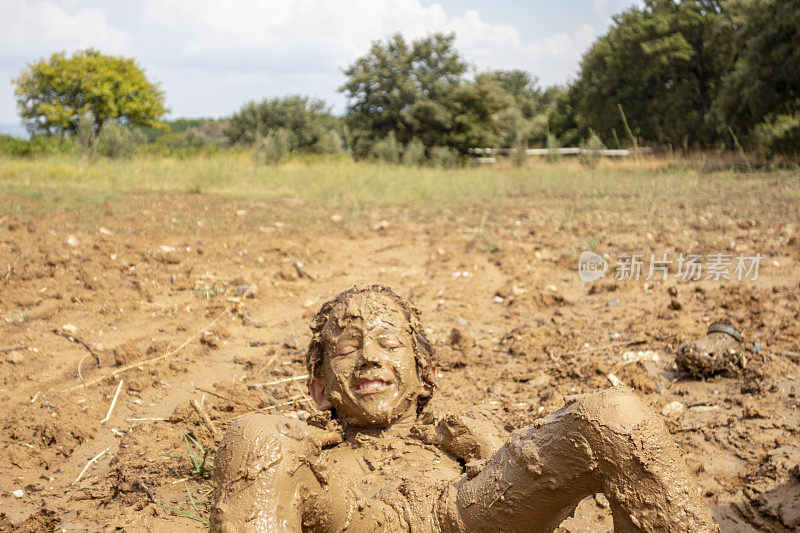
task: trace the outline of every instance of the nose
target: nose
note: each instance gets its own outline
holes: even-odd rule
[[[371,340],[366,340],[363,345],[361,351],[360,364],[363,366],[381,366],[383,363],[384,357],[384,352],[378,344],[378,343]]]

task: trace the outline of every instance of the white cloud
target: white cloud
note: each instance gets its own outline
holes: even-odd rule
[[[492,68],[528,70],[546,84],[563,82],[576,71],[578,60],[596,34],[594,26],[584,25],[571,31],[534,39],[523,38],[516,24],[490,24],[478,11],[448,12],[439,4],[425,6],[418,0],[267,0],[144,0],[140,3],[110,3],[103,0],[0,0],[0,75],[13,76],[23,69],[25,63],[61,50],[71,51],[92,46],[104,52],[134,56],[153,80],[160,81],[175,116],[207,115],[218,116],[230,113],[247,100],[292,93],[309,94],[333,102],[337,111],[342,111],[343,96],[335,91],[345,81],[341,71],[369,49],[372,40],[383,40],[398,31],[411,40],[435,32],[456,32],[456,48],[481,70]],[[0,87],[0,123],[14,121],[13,102]],[[607,0],[592,0],[597,8]]]
[[[594,12],[599,15],[605,15],[608,5],[608,0],[592,0],[593,8]]]
[[[127,46],[128,39],[124,32],[110,26],[104,12],[96,8],[65,9],[53,1],[46,0],[31,3],[20,0],[0,0],[0,12],[5,20],[0,31],[0,45],[3,60],[9,57],[22,56],[28,59],[33,59],[59,51],[69,51],[91,47],[97,47],[111,53],[118,53]]]
[[[554,35],[537,42],[524,42],[514,25],[493,25],[482,19],[478,12],[471,10],[459,16],[448,15],[439,3],[426,8],[417,0],[353,0],[349,2],[297,0],[293,2],[274,0],[233,0],[223,3],[212,0],[146,0],[143,7],[144,19],[162,35],[168,35],[170,43],[161,49],[170,51],[171,61],[186,65],[206,64],[229,69],[285,71],[298,70],[328,71],[341,69],[367,51],[371,42],[399,32],[411,40],[436,31],[457,33],[457,49],[480,68],[523,68],[537,73],[542,62],[563,61],[571,70],[595,32],[591,26],[584,25],[573,32]],[[550,76],[543,76],[547,82],[564,81]]]

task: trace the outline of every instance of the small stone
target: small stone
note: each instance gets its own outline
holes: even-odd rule
[[[6,361],[15,364],[20,364],[24,362],[24,356],[20,353],[16,351],[13,351],[6,355]]]
[[[594,495],[594,499],[597,507],[603,509],[607,509],[611,506],[605,495],[600,493]]]
[[[76,333],[78,328],[75,326],[71,324],[66,324],[62,326],[62,330],[69,333]]]
[[[767,418],[767,415],[761,407],[754,402],[748,402],[744,407],[743,411],[743,415],[744,419],[756,419]]]
[[[504,302],[504,300],[502,296],[496,295],[493,299],[494,302],[500,304]]]
[[[100,233],[104,235],[110,236],[114,233],[110,230],[104,227],[100,227],[99,230]]]
[[[333,222],[341,222],[343,218],[341,214],[335,213],[337,214],[333,214],[330,216],[330,220]]]
[[[665,405],[661,412],[662,415],[668,418],[674,418],[681,414],[684,411],[685,407],[683,403],[678,401],[674,401]]]
[[[683,307],[681,303],[675,299],[673,298],[668,306],[670,310],[674,310],[677,311],[682,309]]]
[[[242,210],[240,209],[235,212],[237,216],[239,216],[241,217],[246,215],[247,213],[247,211],[246,210]]]
[[[616,298],[614,298],[608,301],[607,301],[605,305],[609,307],[613,307],[619,305],[620,303],[620,299]]]
[[[372,228],[373,231],[381,231],[389,227],[390,223],[386,220],[382,220],[375,224]]]
[[[21,498],[24,496],[24,492],[22,489],[19,489],[12,491],[12,495],[17,498]]]
[[[74,247],[78,246],[79,243],[76,237],[72,235],[68,235],[65,239],[64,243],[70,246]]]
[[[287,348],[296,350],[300,347],[300,342],[299,338],[295,335],[290,335],[284,339],[283,345]]]
[[[252,284],[242,284],[236,286],[236,292],[237,296],[245,296],[249,298],[254,298],[258,291],[257,286]]]

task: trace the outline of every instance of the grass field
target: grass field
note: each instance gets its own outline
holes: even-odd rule
[[[274,166],[256,166],[247,153],[227,153],[188,159],[141,157],[126,160],[90,159],[78,156],[56,156],[33,159],[0,159],[0,212],[32,217],[58,209],[70,213],[91,224],[103,210],[106,203],[140,193],[191,193],[235,198],[244,203],[273,203],[281,218],[306,224],[325,219],[334,211],[342,213],[345,222],[359,220],[367,210],[386,208],[411,208],[426,211],[480,204],[487,213],[503,208],[506,201],[532,201],[536,204],[558,203],[566,206],[564,217],[578,221],[596,211],[632,213],[645,224],[656,223],[665,213],[685,210],[729,213],[734,209],[739,217],[757,217],[764,208],[779,216],[800,217],[800,173],[797,169],[745,174],[729,172],[703,173],[702,167],[673,159],[645,159],[618,161],[601,161],[593,169],[571,159],[558,162],[531,161],[526,168],[515,168],[508,165],[472,166],[450,169],[399,166],[353,161],[348,158],[304,157]]]

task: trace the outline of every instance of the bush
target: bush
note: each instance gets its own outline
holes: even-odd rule
[[[85,153],[89,153],[91,150],[95,140],[95,118],[91,111],[84,111],[79,117],[75,137],[77,143]]]
[[[445,168],[451,168],[455,166],[458,160],[458,155],[456,151],[449,147],[445,146],[435,146],[430,149],[430,162],[435,166]]]
[[[396,164],[400,161],[400,146],[396,139],[395,131],[390,131],[388,135],[383,139],[379,141],[373,146],[372,151],[373,156],[379,160],[387,163]]]
[[[41,155],[71,153],[77,152],[77,145],[71,140],[58,137],[44,136],[38,136],[28,140],[6,135],[0,135],[0,153],[14,157],[31,157]]]
[[[322,135],[321,135],[315,144],[312,149],[313,152],[325,154],[338,153],[344,151],[344,144],[340,135],[336,131],[332,130]]]
[[[606,147],[594,131],[590,127],[589,132],[589,137],[581,141],[581,151],[578,159],[585,165],[594,168],[602,156],[599,151],[604,150]]]
[[[546,147],[548,151],[547,159],[551,162],[555,162],[561,159],[561,155],[558,150],[562,147],[559,142],[557,136],[550,132],[548,132],[546,138]]]
[[[523,136],[519,136],[514,144],[514,150],[512,154],[512,162],[514,166],[519,167],[524,167],[527,163],[527,144]]]
[[[768,119],[754,128],[753,137],[760,153],[767,157],[773,157],[777,155],[797,156],[800,151],[800,114],[780,115]]]
[[[425,145],[418,139],[414,138],[406,145],[403,154],[402,161],[404,165],[413,166],[420,166],[423,164],[425,157]]]
[[[284,128],[278,128],[267,133],[266,137],[257,139],[254,147],[256,163],[265,162],[268,164],[276,164],[283,160],[291,151],[293,147],[292,132]]]
[[[145,140],[144,135],[138,131],[134,131],[114,121],[107,121],[101,127],[94,144],[93,153],[111,158],[124,158],[132,156],[138,145],[143,144]]]
[[[158,137],[155,141],[158,144],[166,146],[170,148],[205,148],[211,144],[209,137],[201,131],[195,128],[190,128],[183,131],[166,133]]]

